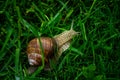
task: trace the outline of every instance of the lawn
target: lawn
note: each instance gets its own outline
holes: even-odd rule
[[[120,22],[120,0],[0,0],[0,56],[0,80],[56,80],[119,80],[120,78]],[[28,60],[26,52],[27,46],[30,40],[34,38],[43,36],[52,37],[61,33],[71,28],[71,24],[74,19],[73,30],[81,33],[73,38],[69,48],[63,53],[56,64],[52,64],[52,70],[48,71],[43,71],[43,65],[39,67],[37,71],[32,74],[27,74],[27,70],[30,66]]]

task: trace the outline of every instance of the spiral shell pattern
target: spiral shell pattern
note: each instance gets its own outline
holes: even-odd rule
[[[55,51],[56,43],[52,38],[45,37],[41,37],[40,40],[40,42],[38,38],[36,38],[30,41],[27,48],[28,60],[30,65],[32,66],[36,66],[41,65],[42,61],[41,62],[42,58],[42,53],[43,51],[44,55],[45,62],[48,62],[48,59],[52,57],[53,56]],[[40,47],[40,43],[41,41],[41,45]]]

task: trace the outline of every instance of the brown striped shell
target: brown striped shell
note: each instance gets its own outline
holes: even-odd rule
[[[47,63],[49,58],[53,58],[52,57],[54,54],[56,46],[56,43],[54,39],[52,38],[46,37],[42,37],[40,38],[41,44],[42,45],[40,48],[40,43],[38,38],[32,39],[29,43],[27,49],[28,60],[30,65],[33,66],[38,66],[42,64],[42,52],[44,53],[44,57],[45,63]],[[42,50],[43,48],[43,51]]]

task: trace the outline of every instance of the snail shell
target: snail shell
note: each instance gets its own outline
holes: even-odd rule
[[[46,37],[41,37],[39,42],[39,40],[40,39],[36,38],[30,41],[27,48],[28,60],[30,65],[33,66],[37,66],[41,65],[42,61],[42,48],[43,50],[44,56],[44,60],[46,64],[47,62],[49,66],[49,59],[51,59],[55,61],[56,62],[62,54],[63,52],[69,48],[70,44],[71,41],[73,37],[77,35],[79,32],[74,31],[72,27],[73,27],[73,23],[72,21],[71,29],[67,31],[62,32],[61,34],[57,35],[52,38]],[[41,43],[42,47],[40,47],[40,41]]]
[[[42,61],[42,51],[44,54],[45,58],[43,59],[45,59],[45,63],[47,63],[49,58],[52,58],[54,55],[54,53],[57,47],[55,40],[53,38],[45,37],[41,37],[40,39],[42,47],[41,49],[40,44],[40,43],[38,38],[32,39],[29,43],[27,49],[28,60],[30,65],[33,66],[37,66],[41,65]],[[41,50],[43,49],[43,51]]]

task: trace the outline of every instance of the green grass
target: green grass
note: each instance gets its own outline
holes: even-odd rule
[[[34,80],[32,79],[39,80],[119,80],[120,78],[120,24],[120,9],[119,4],[120,6],[120,0],[64,0],[38,0],[40,1],[34,0],[28,0],[30,1],[24,0],[19,1],[17,0],[1,0],[0,3],[0,49],[0,79],[5,80]],[[72,20],[74,20],[74,24],[73,28],[78,32],[82,33],[81,34],[74,38],[69,49],[63,53],[59,60],[57,64],[52,64],[53,68],[53,70],[49,71],[44,71],[41,66],[38,71],[34,74],[30,75],[27,74],[26,70],[28,69],[29,65],[27,60],[26,49],[28,42],[35,37],[44,36],[52,37],[66,30],[69,30],[71,25]]]

